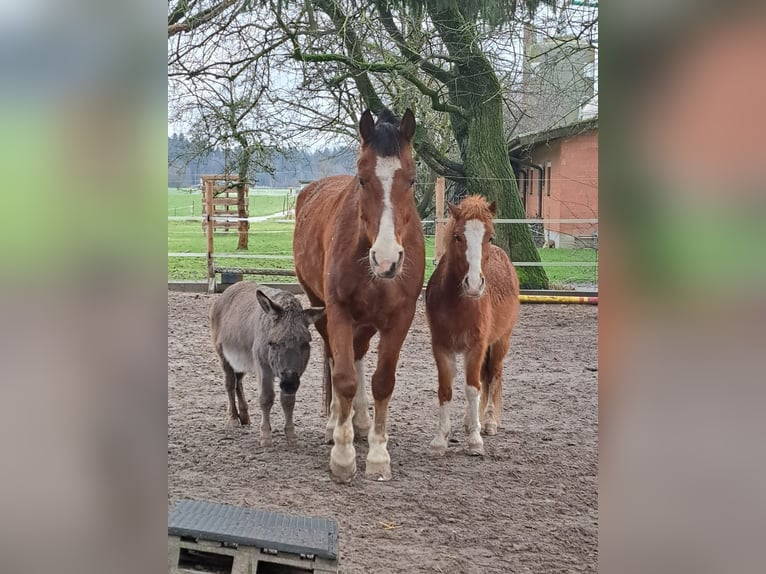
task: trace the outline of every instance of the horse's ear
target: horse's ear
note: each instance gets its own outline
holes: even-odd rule
[[[497,206],[496,201],[492,201],[488,206],[492,216],[495,216],[497,212]]]
[[[372,114],[368,108],[363,113],[360,120],[359,127],[360,134],[362,138],[363,143],[368,142],[372,136],[374,132],[374,120]]]
[[[453,218],[453,219],[457,219],[459,215],[460,211],[460,207],[449,202],[447,202],[447,206],[450,213]]]
[[[401,121],[399,130],[401,134],[407,141],[411,141],[412,137],[414,136],[416,125],[414,114],[411,109],[408,108],[405,113]]]

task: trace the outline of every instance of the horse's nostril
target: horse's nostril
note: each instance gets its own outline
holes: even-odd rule
[[[404,257],[404,250],[400,250],[398,256],[398,258],[397,265],[401,264],[402,261]]]
[[[378,265],[378,264],[374,250],[370,252],[371,258],[371,259],[374,265]]]

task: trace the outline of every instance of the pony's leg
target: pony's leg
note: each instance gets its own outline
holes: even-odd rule
[[[489,387],[488,392],[490,399],[487,405],[486,413],[483,419],[483,429],[486,435],[495,435],[501,423],[502,411],[502,384],[503,362],[504,358],[507,353],[510,346],[510,337],[506,336],[501,338],[492,345],[487,369],[488,373],[484,383]]]
[[[395,385],[395,375],[399,354],[406,335],[412,317],[414,313],[414,308],[409,316],[403,313],[402,318],[409,317],[409,321],[403,321],[392,330],[380,333],[380,340],[378,348],[378,361],[376,370],[372,378],[372,389],[374,400],[374,411],[373,424],[368,435],[369,450],[367,455],[366,476],[371,479],[387,481],[391,479],[390,456],[387,450],[388,437],[387,432],[387,414],[389,401]]]
[[[353,445],[354,431],[352,424],[353,408],[352,404],[356,391],[356,377],[353,358],[353,333],[351,317],[341,309],[331,306],[328,310],[328,330],[330,334],[333,354],[332,376],[334,409],[337,414],[337,421],[333,433],[334,444],[330,454],[330,473],[333,480],[340,483],[350,482],[356,472],[355,450]]]
[[[295,445],[297,441],[293,420],[293,414],[296,395],[292,394],[288,395],[280,391],[280,400],[285,418],[285,434],[288,445]]]
[[[270,414],[274,401],[275,396],[274,387],[274,377],[272,372],[268,366],[261,364],[260,367],[259,379],[260,387],[259,400],[262,413],[262,421],[260,427],[260,446],[267,447],[272,445],[272,440],[270,420]]]
[[[489,370],[489,366],[493,349],[491,345],[490,345],[482,363],[481,374],[481,388],[479,405],[480,429],[484,430],[488,414],[487,409],[488,405],[491,412],[490,396],[491,378]]]
[[[479,411],[479,402],[481,370],[487,347],[483,345],[477,345],[466,353],[465,361],[466,381],[466,410],[464,424],[468,437],[468,454],[479,455],[484,455],[483,440],[480,434]]]
[[[369,348],[369,343],[376,331],[373,327],[361,327],[354,330],[354,352],[355,368],[357,380],[357,387],[353,402],[354,415],[352,419],[355,435],[360,437],[366,436],[369,431],[371,424],[368,409],[368,401],[365,382],[365,371],[364,358]]]
[[[236,379],[236,393],[239,409],[239,420],[242,425],[249,425],[250,421],[248,404],[246,400],[243,385],[244,373],[235,373]]]
[[[451,431],[450,412],[450,408],[452,396],[452,386],[456,370],[456,358],[455,353],[447,350],[434,348],[433,353],[437,367],[438,379],[439,420],[438,418],[436,434],[430,445],[432,453],[440,456],[445,454],[447,449],[447,441]]]
[[[222,352],[219,351],[220,360],[225,377],[225,386],[227,394],[228,404],[228,415],[227,426],[239,426],[240,422],[239,413],[235,401],[236,379],[236,374],[231,366],[224,357]]]

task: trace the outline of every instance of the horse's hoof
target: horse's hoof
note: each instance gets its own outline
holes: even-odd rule
[[[227,420],[226,427],[229,428],[237,428],[241,426],[240,418],[236,417],[231,417]]]
[[[262,437],[260,440],[260,446],[263,447],[270,447],[273,445],[273,441],[272,437]]]
[[[491,436],[493,436],[497,434],[498,427],[496,423],[492,422],[487,422],[484,427],[484,431],[486,435]]]
[[[324,439],[326,444],[333,444],[334,442],[334,438],[333,436],[334,432],[334,428],[326,428],[325,433],[325,439]]]
[[[351,482],[356,473],[356,462],[354,461],[351,465],[347,466],[336,465],[331,460],[330,467],[330,475],[333,481],[339,484],[347,484]]]
[[[366,466],[365,475],[367,479],[378,481],[387,481],[391,480],[392,476],[390,467],[390,463],[377,463],[368,461]]]
[[[290,435],[286,436],[286,439],[288,446],[296,446],[297,444],[297,439],[295,435]]]
[[[447,449],[447,445],[446,441],[441,441],[434,439],[430,444],[430,450],[432,455],[439,456],[445,456]]]
[[[468,453],[473,456],[484,456],[484,448],[483,441],[480,437],[478,431],[477,433],[471,435],[468,440]]]

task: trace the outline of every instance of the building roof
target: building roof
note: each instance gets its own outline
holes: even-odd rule
[[[541,131],[520,134],[512,138],[508,147],[510,154],[515,156],[527,151],[537,146],[557,139],[575,136],[598,128],[598,115],[592,118],[575,122],[567,125],[548,129]]]

